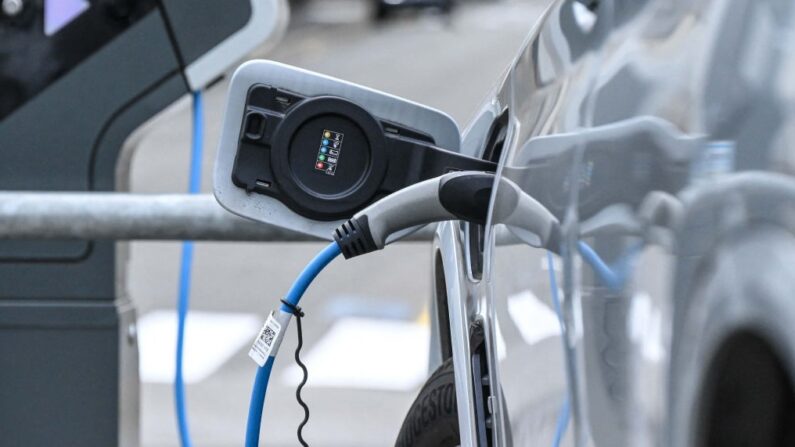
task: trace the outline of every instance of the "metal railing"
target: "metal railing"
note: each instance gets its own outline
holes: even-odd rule
[[[0,192],[0,239],[170,240],[259,241],[288,242],[319,241],[316,237],[275,226],[256,222],[231,214],[220,206],[212,195],[103,193],[43,192]],[[433,238],[431,228],[427,227],[409,236],[404,240],[427,241]]]

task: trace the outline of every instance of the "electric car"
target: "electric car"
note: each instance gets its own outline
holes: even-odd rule
[[[795,300],[795,75],[795,4],[790,0],[638,0],[556,1],[548,8],[508,70],[462,135],[462,153],[499,163],[485,226],[452,221],[438,225],[433,246],[435,287],[432,365],[437,368],[417,397],[397,438],[398,446],[555,445],[600,446],[795,446]],[[561,223],[560,245],[548,253],[534,246],[533,237],[501,218],[516,199],[507,184],[513,184],[545,206]]]

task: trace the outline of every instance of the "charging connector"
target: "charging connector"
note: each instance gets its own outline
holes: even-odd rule
[[[486,222],[495,179],[494,173],[465,171],[451,173],[418,183],[392,194],[362,210],[335,230],[333,236],[347,259],[384,248],[390,236],[400,231],[421,225],[448,220],[462,220],[482,224]],[[560,237],[558,220],[542,205],[525,193],[512,181],[502,178],[500,184],[499,206],[495,207],[493,222],[505,224],[516,229],[534,234],[540,246],[557,249]]]

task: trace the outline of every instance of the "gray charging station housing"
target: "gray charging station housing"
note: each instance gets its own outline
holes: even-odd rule
[[[118,162],[130,134],[164,109],[193,90],[203,88],[258,45],[279,35],[286,22],[285,0],[137,0],[133,2],[94,2],[53,36],[43,33],[46,2],[24,1],[22,13],[11,21],[2,17],[3,37],[0,49],[0,85],[0,191],[111,191],[125,188],[126,165]],[[0,240],[0,447],[49,445],[80,446],[139,446],[139,383],[135,309],[123,286],[125,251],[113,241],[51,240]],[[51,78],[42,74],[54,67]]]

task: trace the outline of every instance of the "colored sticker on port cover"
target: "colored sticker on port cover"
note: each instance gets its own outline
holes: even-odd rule
[[[315,163],[315,170],[322,171],[327,175],[335,175],[341,151],[344,134],[342,133],[324,129],[321,136],[320,146]]]

